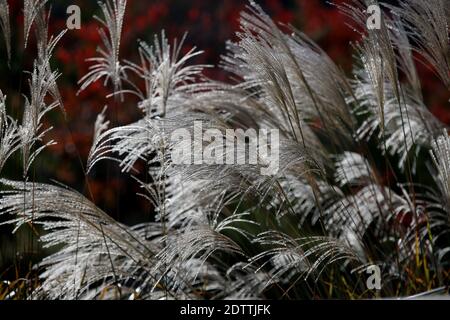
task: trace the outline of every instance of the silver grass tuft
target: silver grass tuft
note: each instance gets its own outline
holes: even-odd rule
[[[14,152],[20,148],[21,143],[21,139],[20,134],[17,123],[14,119],[7,115],[6,110],[6,97],[0,90],[0,172],[8,159]]]
[[[87,160],[87,174],[92,173],[102,160],[112,160],[142,188],[139,194],[154,208],[155,221],[129,227],[114,220],[83,195],[67,187],[31,182],[25,176],[37,154],[51,142],[35,147],[49,129],[43,129],[43,116],[62,103],[56,84],[59,73],[50,69],[49,59],[62,34],[48,38],[47,15],[28,10],[28,29],[35,20],[39,52],[30,79],[30,97],[27,101],[21,126],[7,116],[4,97],[0,94],[0,170],[13,152],[21,148],[24,161],[24,181],[1,180],[0,214],[17,230],[26,225],[40,226],[42,244],[56,251],[35,266],[42,281],[29,298],[96,299],[247,299],[270,298],[365,297],[410,294],[422,288],[402,289],[411,280],[409,276],[426,270],[427,288],[445,286],[450,259],[450,141],[447,128],[435,118],[425,105],[413,53],[418,52],[434,67],[444,83],[448,84],[448,19],[442,14],[450,9],[443,0],[424,1],[404,0],[399,7],[383,5],[382,29],[367,30],[365,7],[377,1],[352,0],[339,6],[352,20],[363,40],[355,45],[357,62],[351,81],[312,40],[292,27],[278,25],[253,1],[241,15],[241,28],[234,42],[230,42],[221,66],[233,76],[233,83],[214,82],[203,75],[204,65],[190,65],[190,60],[201,53],[194,48],[182,55],[183,40],[170,43],[163,33],[150,44],[139,42],[138,61],[120,60],[119,51],[126,1],[108,0],[100,4],[103,14],[101,34],[103,45],[90,70],[80,81],[82,90],[100,78],[113,85],[114,95],[137,97],[141,118],[134,122],[111,128],[104,108],[95,121],[92,147]],[[195,121],[202,121],[203,130],[211,129],[221,133],[228,129],[278,130],[280,135],[279,170],[272,176],[263,175],[260,169],[268,163],[262,157],[257,165],[191,163],[199,154],[183,154],[184,164],[175,163],[172,152],[178,147],[207,146],[207,141],[172,141],[172,133],[181,128],[193,137]],[[364,285],[363,271],[374,263],[382,270],[383,285],[379,292],[370,293]],[[146,174],[146,182],[139,178],[138,174]],[[260,144],[254,152],[260,156]]]
[[[404,0],[400,2],[400,7],[396,10],[403,20],[408,31],[408,34],[415,43],[414,48],[433,69],[441,79],[446,86],[450,89],[450,46],[449,29],[448,12],[449,5],[447,1],[443,0],[420,1],[420,0]]]
[[[121,63],[119,55],[122,33],[123,23],[127,1],[125,0],[107,0],[104,2],[99,2],[103,15],[103,19],[96,16],[95,17],[103,26],[99,31],[102,41],[103,47],[96,48],[99,56],[87,60],[95,63],[89,67],[90,71],[80,79],[79,84],[81,84],[80,90],[85,90],[90,84],[104,77],[104,86],[111,82],[115,93],[122,89],[122,81],[126,79],[125,68]]]
[[[35,20],[39,15],[41,11],[45,6],[48,1],[49,0],[24,0],[24,42],[25,48],[27,47],[29,35],[30,32],[33,24]]]

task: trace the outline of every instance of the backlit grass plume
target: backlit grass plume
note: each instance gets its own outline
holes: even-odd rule
[[[234,40],[229,42],[221,66],[233,80],[225,84],[204,77],[204,65],[191,65],[192,58],[200,54],[195,48],[183,54],[183,42],[170,42],[162,32],[152,43],[138,42],[138,61],[119,60],[119,51],[126,1],[106,0],[100,4],[103,14],[99,56],[92,59],[95,63],[81,81],[81,90],[100,79],[111,85],[113,95],[139,97],[136,106],[143,114],[140,120],[112,128],[104,109],[95,123],[93,145],[87,161],[86,175],[110,160],[116,161],[125,175],[131,175],[142,190],[136,197],[143,197],[154,207],[155,221],[132,226],[117,222],[82,194],[65,186],[31,181],[28,171],[38,153],[48,144],[40,143],[45,132],[41,120],[49,111],[61,104],[56,84],[59,73],[50,69],[49,58],[59,38],[41,39],[43,45],[30,77],[31,98],[25,100],[22,124],[5,113],[6,98],[0,95],[0,168],[13,152],[22,151],[25,181],[0,180],[4,187],[0,199],[0,212],[18,229],[25,225],[40,225],[44,231],[40,238],[44,246],[55,248],[55,252],[34,267],[40,272],[40,282],[28,298],[99,299],[282,299],[402,297],[435,290],[444,292],[450,281],[450,141],[447,127],[435,118],[424,103],[416,62],[423,63],[432,68],[444,85],[450,89],[449,2],[445,0],[401,0],[397,7],[373,1],[351,0],[339,6],[362,38],[355,46],[353,75],[345,74],[320,47],[300,31],[288,26],[280,26],[252,1],[240,15],[240,28]],[[276,130],[279,134],[279,170],[272,175],[261,174],[264,158],[257,165],[196,163],[196,143],[206,147],[208,141],[192,142],[193,152],[182,165],[174,161],[174,151],[184,143],[190,148],[191,142],[173,141],[173,133],[183,128],[189,134],[195,134],[194,122],[203,123],[203,130]],[[380,29],[366,28],[367,6],[376,4],[383,8]],[[38,28],[44,21],[34,10],[43,10],[45,1],[24,1],[42,4],[26,11],[26,30],[34,21]],[[5,39],[9,39],[7,6],[3,0],[0,4],[0,20]],[[367,282],[371,265],[380,268],[380,288],[371,288]],[[144,168],[149,179],[141,182],[138,168]]]

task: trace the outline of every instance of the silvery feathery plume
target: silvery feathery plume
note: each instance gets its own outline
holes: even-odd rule
[[[355,114],[368,116],[356,132],[357,139],[370,139],[379,129],[378,138],[382,150],[399,156],[399,167],[404,170],[407,166],[410,170],[415,171],[415,157],[412,161],[407,158],[414,152],[418,155],[421,147],[430,147],[433,139],[439,132],[443,126],[429,111],[424,104],[422,95],[420,82],[412,56],[414,51],[419,49],[412,46],[409,39],[411,36],[403,21],[405,8],[401,9],[388,6],[395,15],[392,19],[383,13],[381,29],[371,29],[362,34],[362,42],[357,45],[357,50],[362,66],[354,68],[353,94],[349,99],[356,104]],[[377,3],[376,1],[368,1],[354,0],[349,4],[345,4],[340,7],[355,23],[360,28],[364,28],[367,17],[364,9],[367,5]],[[407,84],[399,81],[399,71],[406,76]],[[426,35],[415,30],[415,37]],[[438,33],[442,35],[442,30],[436,30],[432,34]]]
[[[435,166],[438,172],[437,179],[438,184],[440,188],[442,195],[446,201],[450,212],[450,139],[448,135],[446,130],[444,130],[443,134],[436,138],[436,139],[433,143],[432,157]]]
[[[0,90],[0,172],[8,158],[18,149],[20,148],[20,143],[21,141],[16,121],[6,114],[6,98]]]
[[[279,28],[259,6],[253,3],[241,16],[242,31],[237,33],[240,42],[234,43],[228,42],[229,52],[224,59],[224,65],[225,69],[234,73],[243,81],[237,86],[249,90],[254,90],[265,104],[265,112],[269,113],[283,125],[282,130],[290,133],[297,141],[307,146],[316,146],[319,142],[309,141],[314,135],[308,134],[309,129],[307,125],[316,120],[320,121],[320,128],[329,133],[331,137],[349,139],[350,129],[353,124],[353,119],[344,97],[349,93],[345,77],[338,68],[324,52],[305,35],[294,29],[290,30],[292,34],[285,34]],[[333,107],[325,111],[327,104]],[[318,150],[323,148],[310,148]]]
[[[450,5],[448,1],[442,0],[421,1],[419,0],[408,1],[402,0],[399,8],[394,9],[405,23],[405,27],[409,36],[414,42],[414,51],[418,52],[426,64],[430,65],[446,86],[450,89],[450,55],[449,26],[448,13]]]
[[[152,44],[140,41],[139,48],[140,63],[136,64],[131,62],[128,63],[129,68],[141,78],[145,81],[145,91],[143,92],[135,86],[131,92],[140,98],[139,108],[150,118],[158,117],[164,117],[167,112],[167,109],[176,104],[176,100],[183,101],[183,95],[200,88],[196,80],[200,80],[201,73],[206,65],[187,65],[187,62],[202,53],[194,47],[181,57],[180,53],[186,36],[186,33],[178,44],[176,40],[171,45],[163,31],[160,37],[155,36]],[[180,85],[183,81],[184,85]]]
[[[351,249],[339,241],[332,238],[322,237],[313,237],[294,239],[285,234],[273,231],[270,231],[259,234],[253,242],[270,248],[255,256],[250,261],[252,264],[261,259],[268,257],[273,269],[271,270],[272,280],[289,283],[295,275],[297,277],[300,275],[306,279],[311,273],[316,273],[315,277],[319,278],[321,274],[329,263],[333,263],[341,260],[356,261],[360,260]]]
[[[88,171],[90,170],[91,166],[91,164],[95,155],[95,153],[102,153],[102,147],[97,145],[101,142],[101,137],[103,133],[107,130],[109,125],[109,121],[104,120],[106,119],[105,113],[107,109],[106,105],[103,110],[100,114],[98,114],[94,127],[94,129],[93,144],[88,157]]]
[[[57,36],[49,35],[48,27],[50,18],[50,10],[47,14],[45,10],[41,10],[36,19],[36,29],[37,47],[38,51],[37,57],[38,63],[42,65],[46,68],[51,72],[50,59],[52,56],[57,44],[65,34],[67,31],[67,29],[62,30]],[[59,91],[57,83],[56,84],[56,77],[51,84],[49,88],[49,92],[54,100],[58,101],[59,106],[60,106],[63,113],[65,114],[64,106],[62,98]]]
[[[414,184],[414,193],[411,193],[411,185],[402,185],[401,188],[403,195],[402,200],[402,204],[396,208],[396,213],[402,213],[404,217],[404,212],[414,212],[414,218],[411,228],[407,230],[405,236],[400,239],[398,244],[400,251],[400,260],[407,261],[412,259],[411,252],[416,255],[421,254],[423,248],[432,252],[432,256],[435,260],[434,267],[438,270],[445,270],[449,265],[447,258],[450,253],[450,246],[447,236],[450,232],[450,140],[447,130],[443,130],[439,136],[432,143],[432,149],[430,150],[431,160],[428,167],[428,170],[433,178],[436,188],[421,184]]]
[[[33,70],[31,73],[31,79],[29,80],[30,98],[25,98],[24,112],[20,129],[22,143],[21,141],[22,151],[24,176],[28,171],[30,166],[38,154],[47,147],[55,143],[52,139],[33,151],[36,142],[43,141],[44,136],[52,127],[44,129],[42,121],[44,116],[60,104],[56,99],[49,103],[45,99],[50,94],[59,75],[56,71],[51,71],[48,67],[48,63],[39,63],[35,61]]]
[[[8,63],[10,63],[11,55],[11,30],[9,14],[9,6],[7,0],[1,0],[0,3],[0,28],[3,34],[5,41],[6,50],[7,50]]]
[[[22,147],[24,174],[25,176],[31,164],[39,153],[48,146],[56,143],[52,140],[47,142],[35,150],[33,149],[37,141],[42,141],[44,136],[52,127],[44,129],[42,122],[44,115],[59,105],[63,111],[62,99],[57,86],[56,81],[61,74],[56,70],[52,71],[50,65],[50,60],[55,47],[67,30],[62,31],[58,36],[54,37],[48,35],[48,22],[49,16],[43,10],[38,13],[36,24],[36,28],[38,55],[34,63],[33,70],[30,74],[31,78],[29,81],[30,97],[25,99],[25,108],[20,129],[22,141],[21,145]],[[53,99],[50,103],[47,99],[48,95]]]
[[[405,28],[404,24],[399,16],[394,15],[392,19],[390,32],[391,39],[395,48],[398,52],[397,58],[397,62],[399,70],[404,74],[407,80],[408,85],[411,89],[411,93],[419,100],[423,100],[421,82],[418,74],[417,69],[415,64],[414,53],[411,47],[411,42]]]
[[[120,46],[122,33],[123,22],[126,6],[126,0],[106,0],[106,2],[99,2],[104,18],[94,17],[104,26],[99,31],[102,40],[103,46],[97,49],[99,56],[87,60],[95,63],[89,67],[89,71],[79,82],[81,86],[80,90],[84,90],[92,83],[104,77],[105,86],[111,81],[115,93],[121,89],[121,83],[126,76],[124,68],[121,64],[119,57]]]
[[[383,86],[383,95],[384,99],[383,106],[383,122],[377,111],[379,107],[377,95],[373,90],[373,87],[364,71],[355,71],[356,79],[354,82],[354,96],[359,103],[354,112],[359,115],[365,115],[365,120],[356,131],[355,135],[357,139],[368,140],[375,135],[378,137],[380,148],[385,152],[399,156],[399,166],[402,170],[407,167],[407,157],[413,153],[417,155],[420,151],[422,147],[430,147],[434,137],[440,132],[444,126],[427,108],[421,98],[416,95],[412,88],[402,84],[401,86],[403,93],[402,97],[398,100],[390,84],[386,82]],[[415,163],[412,163],[412,170],[415,171]],[[384,131],[380,130],[384,127]]]
[[[446,255],[450,253],[450,244],[444,240],[446,236],[450,231],[450,139],[447,131],[445,129],[440,136],[433,142],[432,157],[435,169],[431,171],[438,186],[438,191],[427,189],[422,193],[423,201],[423,207],[430,212],[430,225],[433,230],[435,235],[432,240],[434,245],[439,244],[436,255],[440,266],[441,264],[444,269],[446,265],[445,260]],[[426,227],[422,225],[421,230],[422,237],[425,238],[430,231],[425,231]]]
[[[102,288],[121,289],[114,286],[133,274],[137,276],[150,267],[149,263],[156,247],[139,235],[139,232],[117,223],[82,195],[65,187],[42,184],[17,182],[6,180],[1,180],[2,184],[15,190],[4,192],[0,204],[2,214],[11,216],[11,223],[15,224],[17,228],[31,221],[42,226],[46,233],[41,239],[47,247],[58,246],[62,247],[57,253],[41,262],[40,267],[45,267],[46,271],[41,276],[45,280],[42,286],[32,295],[36,298],[64,298],[69,299],[82,298],[94,294],[88,289],[100,280],[103,284]],[[33,196],[26,196],[24,201],[24,192]],[[100,296],[101,289],[95,293]],[[140,260],[144,263],[139,267]]]
[[[134,123],[109,128],[105,107],[95,123],[93,144],[88,159],[88,173],[106,159],[117,161],[125,174],[135,174],[137,161],[145,163],[146,182],[132,176],[143,191],[139,194],[155,208],[155,221],[130,227],[117,222],[76,191],[61,186],[0,180],[6,189],[0,199],[0,213],[9,217],[8,222],[18,226],[31,221],[41,224],[47,232],[40,238],[48,246],[57,246],[56,252],[38,263],[42,284],[32,292],[32,298],[101,299],[214,299],[344,297],[353,298],[405,294],[444,285],[448,282],[449,252],[449,142],[447,130],[426,108],[413,55],[425,41],[442,41],[442,20],[428,28],[411,26],[409,8],[384,6],[381,30],[367,29],[365,6],[378,2],[354,0],[340,7],[356,22],[363,38],[356,46],[356,62],[351,81],[312,40],[297,30],[277,24],[253,1],[241,14],[241,27],[234,42],[230,42],[222,65],[233,77],[233,83],[217,83],[202,76],[203,66],[189,65],[188,61],[199,53],[194,49],[182,56],[180,43],[171,44],[163,35],[150,44],[139,43],[139,61],[127,61],[122,69],[112,69],[111,61],[118,62],[119,32],[121,1],[104,4],[105,25],[113,30],[113,37],[102,36],[106,48],[82,85],[103,77],[108,81],[120,80],[122,86],[114,93],[137,95],[142,117]],[[252,139],[251,130],[277,130],[279,137],[278,171],[272,175],[262,175],[263,156],[256,165],[199,162],[203,149],[220,152],[222,145],[189,139],[173,140],[171,135],[181,129],[191,138],[197,129],[193,123],[202,123],[201,133],[214,129],[218,142],[233,142],[247,130],[248,142]],[[28,118],[34,120],[56,106],[42,104],[57,75],[37,63]],[[368,292],[362,275],[366,267],[374,264],[380,267],[383,285],[378,293]],[[404,1],[429,16],[437,14],[419,0]],[[29,137],[40,137],[38,121],[27,121]],[[392,172],[394,182],[387,179],[378,160],[381,155]],[[180,147],[195,151],[183,154],[181,162],[174,162],[174,150]],[[426,285],[407,286],[425,269]],[[429,55],[445,70],[440,49]],[[428,167],[414,173],[412,168],[415,161]],[[219,134],[230,129],[238,135],[230,138]],[[426,184],[420,184],[419,174],[432,177]],[[261,145],[252,150],[259,156]],[[125,70],[135,75],[126,79]],[[368,140],[375,142],[369,151]]]
[[[159,149],[159,143],[167,140],[171,132],[181,126],[173,121],[166,121],[161,118],[168,117],[174,112],[179,113],[178,109],[185,109],[195,92],[204,88],[201,82],[201,72],[205,66],[199,65],[190,66],[186,63],[200,53],[193,48],[181,57],[180,52],[184,38],[178,45],[176,41],[171,46],[163,33],[160,38],[155,36],[152,46],[144,42],[139,42],[140,64],[128,63],[130,69],[140,78],[144,81],[146,91],[142,92],[136,85],[120,93],[130,93],[140,98],[138,106],[145,116],[135,123],[107,130],[107,125],[101,125],[104,121],[104,115],[100,115],[96,122],[95,141],[91,149],[88,161],[88,173],[95,164],[111,152],[127,156],[119,162],[125,171],[129,171],[137,160],[145,158],[155,150]],[[189,123],[190,118],[185,116],[184,122]]]
[[[220,251],[234,255],[244,255],[238,245],[222,234],[226,230],[234,231],[245,237],[249,236],[244,229],[236,226],[237,223],[254,224],[248,217],[249,213],[238,213],[239,207],[230,210],[235,211],[227,219],[220,218],[227,207],[243,201],[255,193],[255,202],[264,201],[276,186],[275,180],[256,174],[257,170],[250,168],[216,168],[211,167],[183,168],[172,167],[161,152],[157,152],[166,169],[151,172],[156,183],[151,185],[141,184],[157,207],[158,219],[169,233],[164,239],[166,246],[157,256],[159,262],[155,266],[155,270],[167,268],[165,273],[169,273],[174,266],[183,265],[199,258],[203,263],[207,263],[206,258]],[[105,131],[107,124],[102,113],[97,121],[94,145],[91,154],[98,154],[97,159],[90,155],[89,168],[100,159],[105,158],[104,152],[113,151],[124,157],[121,163],[134,159],[130,166],[143,154],[142,150],[149,154],[158,150],[161,142],[167,142],[167,136],[176,128],[184,127],[189,128],[191,121],[203,119],[208,124],[218,127],[207,115],[195,114],[195,108],[210,114],[215,109],[228,109],[230,105],[239,106],[243,101],[247,109],[253,104],[260,104],[262,108],[266,107],[262,99],[251,98],[246,101],[246,94],[239,88],[218,87],[219,91],[203,92],[209,85],[201,86],[189,84],[198,77],[201,67],[184,67],[185,62],[195,53],[190,53],[176,61],[179,50],[176,46],[172,50],[163,37],[161,46],[157,40],[153,48],[141,45],[141,65],[131,65],[138,75],[145,79],[148,90],[146,94],[137,92],[144,100],[146,107],[142,108],[146,117],[138,123]],[[287,142],[282,159],[282,167],[301,174],[302,166],[309,161],[301,152],[302,147],[295,140]],[[179,248],[178,243],[190,243],[189,250]],[[104,142],[98,144],[100,136],[106,136]],[[225,97],[234,98],[225,103]],[[109,142],[114,142],[111,147],[106,147]],[[190,229],[177,230],[183,226]],[[314,135],[310,132],[309,137],[313,139]]]
[[[25,47],[27,47],[29,35],[32,26],[37,16],[40,14],[41,10],[45,5],[48,1],[49,0],[24,0],[24,37]]]
[[[380,120],[381,129],[384,133],[385,125],[385,111],[384,104],[386,99],[384,88],[387,81],[398,102],[400,99],[400,89],[398,86],[398,71],[396,57],[391,37],[389,33],[389,28],[392,23],[391,19],[386,15],[383,12],[380,17],[380,28],[376,28],[370,29],[366,27],[368,16],[366,12],[366,8],[371,5],[379,5],[377,0],[353,0],[348,4],[343,4],[340,8],[353,20],[357,27],[362,28],[362,40],[357,46],[357,50],[364,70],[375,94],[377,100],[378,110],[378,116]],[[403,115],[400,110],[403,122]]]

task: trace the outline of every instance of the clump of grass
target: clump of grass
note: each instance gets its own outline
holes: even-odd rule
[[[5,187],[0,200],[0,213],[9,217],[8,223],[16,227],[39,224],[46,232],[39,238],[45,246],[58,248],[36,266],[41,280],[26,298],[101,299],[186,299],[270,298],[275,299],[392,297],[418,294],[432,290],[442,293],[449,284],[450,236],[450,143],[447,127],[432,115],[424,103],[414,55],[419,55],[448,86],[449,66],[448,0],[401,0],[399,6],[384,6],[380,29],[366,29],[367,6],[377,1],[352,0],[340,6],[363,37],[355,47],[355,66],[351,78],[344,74],[319,46],[296,28],[279,26],[253,1],[241,15],[241,27],[234,42],[230,41],[221,66],[233,76],[228,84],[206,78],[202,71],[208,66],[188,64],[199,53],[195,48],[183,55],[182,43],[170,43],[163,34],[151,43],[139,42],[139,62],[121,59],[119,49],[126,0],[107,0],[102,5],[102,46],[89,72],[81,81],[81,90],[100,78],[113,87],[111,97],[138,96],[142,118],[133,123],[111,128],[104,109],[95,123],[93,145],[87,161],[87,175],[105,160],[117,161],[124,174],[133,176],[142,189],[141,195],[155,207],[155,222],[129,226],[117,222],[82,194],[65,186],[31,181],[28,172],[36,156],[50,143],[41,143],[48,130],[42,127],[41,122],[46,113],[63,104],[56,85],[59,72],[50,69],[51,52],[60,37],[47,39],[43,10],[45,1],[38,1],[40,14],[28,13],[28,25],[36,24],[39,54],[30,77],[31,97],[25,101],[21,125],[1,111],[1,164],[19,149],[23,157],[24,181],[0,180]],[[257,129],[280,131],[279,170],[274,176],[262,175],[259,165],[181,165],[173,163],[172,153],[179,143],[171,139],[172,132],[181,128],[192,134],[194,121],[202,121],[204,129]],[[380,267],[381,287],[373,290],[367,286],[367,268],[374,265]],[[136,177],[137,162],[144,162],[149,181],[141,181]],[[0,297],[10,298],[11,284],[2,284]],[[7,12],[0,13],[4,27]],[[7,99],[1,98],[2,111]]]

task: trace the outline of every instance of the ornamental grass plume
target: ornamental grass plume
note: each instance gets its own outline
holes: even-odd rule
[[[23,182],[1,178],[0,213],[16,230],[24,226],[39,226],[42,245],[55,251],[35,266],[40,278],[26,298],[35,299],[287,299],[403,297],[431,292],[445,292],[450,280],[450,140],[448,130],[426,107],[416,64],[421,62],[432,68],[444,85],[450,90],[449,0],[400,0],[397,6],[366,0],[340,1],[338,6],[362,40],[355,44],[353,74],[345,74],[319,46],[295,27],[276,24],[253,0],[240,15],[240,29],[229,43],[220,67],[230,75],[230,82],[218,82],[205,76],[204,70],[212,66],[191,64],[194,57],[202,53],[195,48],[183,52],[183,41],[169,41],[163,32],[150,43],[138,41],[138,61],[131,61],[119,55],[126,0],[103,0],[100,4],[102,13],[98,56],[91,59],[89,72],[79,81],[82,91],[100,78],[111,90],[110,97],[137,97],[141,118],[135,122],[112,127],[105,108],[95,122],[92,148],[86,161],[86,176],[107,161],[113,161],[142,188],[137,197],[143,197],[154,207],[154,221],[131,226],[118,222],[80,192],[60,184],[35,182],[29,171],[40,152],[54,142],[42,139],[50,131],[41,122],[48,112],[64,108],[57,84],[60,73],[50,67],[51,53],[64,33],[48,38],[46,5],[47,1],[25,1],[25,40],[35,27],[39,52],[29,76],[30,95],[24,99],[22,121],[7,115],[8,98],[0,94],[0,170],[13,153],[20,152],[23,159]],[[254,165],[195,162],[198,143],[218,155],[220,150],[212,141],[174,141],[173,134],[180,131],[194,135],[196,121],[201,121],[203,131],[250,130],[276,130],[279,134],[278,171],[271,175],[261,174],[262,161]],[[7,0],[0,1],[0,27],[8,44],[10,35]],[[368,28],[368,5],[381,5],[381,28]],[[370,286],[367,270],[375,266],[380,272],[379,286]],[[174,149],[195,150],[181,163],[174,161]],[[137,176],[143,169],[150,179],[142,182]]]

